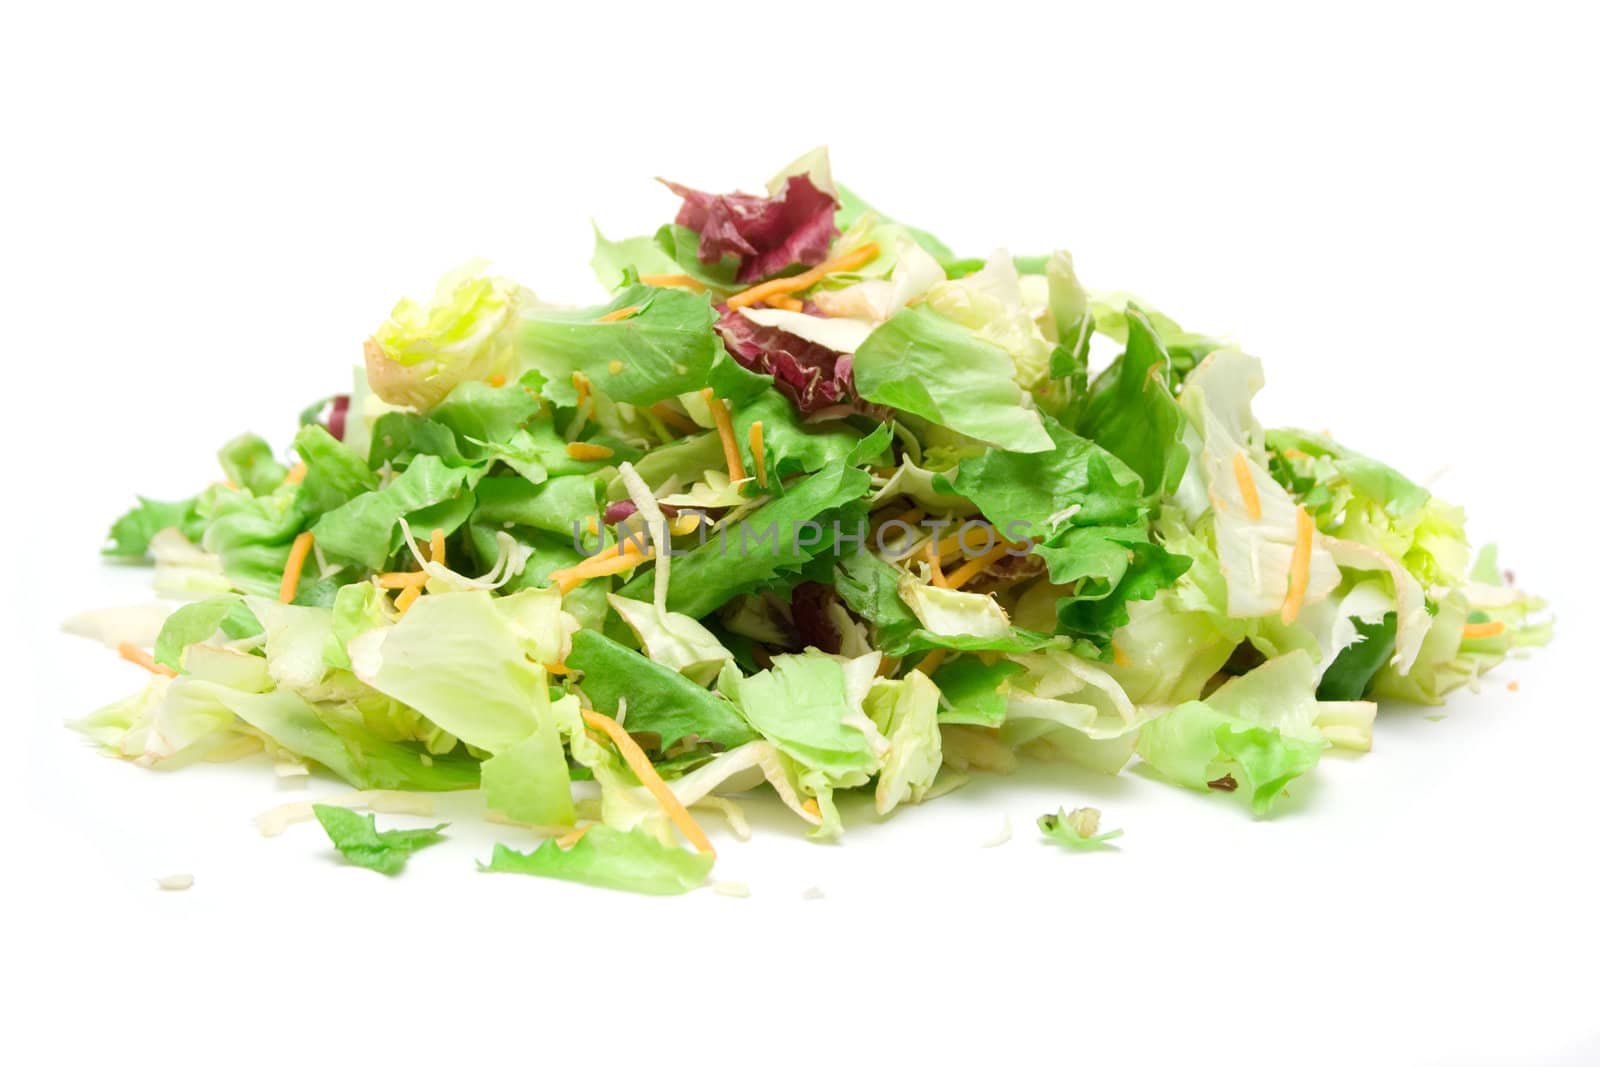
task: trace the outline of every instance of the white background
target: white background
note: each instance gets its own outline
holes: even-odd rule
[[[258,9],[42,6],[0,17],[6,473],[6,811],[8,1039],[34,1063],[92,1050],[160,1062],[426,1055],[558,1063],[553,1057],[914,1062],[966,1056],[1193,1062],[1586,1063],[1598,1060],[1593,620],[1596,211],[1594,28],[1576,6],[1199,9],[917,4],[896,14],[860,3],[565,5],[544,10],[266,5]],[[1088,284],[1136,291],[1192,328],[1231,335],[1266,361],[1265,421],[1329,429],[1468,505],[1476,538],[1498,540],[1520,583],[1548,594],[1560,619],[1557,645],[1441,709],[1387,709],[1369,757],[1329,758],[1274,822],[1145,779],[1030,766],[818,846],[765,815],[748,845],[720,833],[719,877],[748,882],[752,896],[654,900],[473,871],[498,835],[447,801],[457,829],[395,881],[334,863],[314,826],[264,841],[249,817],[296,794],[255,763],[155,774],[98,758],[60,724],[137,686],[139,671],[54,628],[71,611],[143,598],[146,574],[98,565],[100,535],[135,492],[177,498],[215,478],[214,447],[245,428],[285,443],[303,402],[343,388],[361,341],[402,292],[424,293],[441,270],[482,255],[550,299],[589,299],[590,216],[616,237],[653,230],[675,207],[655,174],[708,189],[757,188],[772,170],[821,141],[832,145],[836,173],[869,200],[973,254],[1070,247]],[[1127,831],[1120,854],[1067,855],[1037,842],[1035,815],[1088,802]],[[152,879],[182,870],[197,879],[189,893],[158,893]],[[983,850],[1009,816],[1015,839]]]

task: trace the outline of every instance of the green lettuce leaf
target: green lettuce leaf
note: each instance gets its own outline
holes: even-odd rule
[[[373,571],[381,570],[392,553],[400,518],[421,514],[462,494],[465,476],[461,469],[448,467],[433,455],[418,457],[384,488],[364,494],[325,514],[312,526],[315,542],[328,554],[354,561]]]
[[[1014,366],[1008,351],[924,306],[901,310],[873,332],[855,353],[853,367],[857,393],[870,402],[885,404],[1000,448],[1029,453],[1050,450],[1051,439],[1013,379]]]
[[[143,561],[147,556],[152,538],[160,531],[171,528],[178,529],[189,541],[197,541],[203,532],[204,522],[199,515],[196,498],[170,502],[158,501],[139,496],[138,504],[115,521],[108,534],[110,543],[101,550],[104,555],[130,561]]]
[[[877,732],[861,708],[878,661],[876,654],[849,662],[812,650],[805,653],[774,656],[770,668],[732,684],[732,695],[751,724],[781,752],[805,766],[826,776],[831,785],[845,787],[862,784],[882,765],[868,731]],[[725,673],[724,689],[731,687]]]
[[[289,470],[274,457],[270,445],[263,439],[252,434],[245,434],[228,441],[218,453],[218,458],[228,480],[250,493],[258,496],[272,493],[283,481]]]
[[[622,702],[626,700],[626,723],[630,731],[657,733],[663,750],[690,735],[731,749],[757,736],[736,706],[684,677],[676,671],[656,663],[593,630],[583,629],[574,634],[566,665],[583,673],[581,687],[596,709],[615,717]]]
[[[932,679],[942,697],[938,718],[939,722],[949,724],[963,724],[994,728],[1005,722],[1010,677],[1023,671],[1022,665],[1008,659],[998,659],[989,665],[977,656],[960,656],[945,662],[934,672]]]
[[[871,483],[867,473],[840,461],[799,482],[783,495],[757,508],[724,537],[716,534],[672,562],[668,610],[700,619],[735,596],[764,587],[782,573],[796,571],[814,557],[828,550],[833,542],[832,522],[837,518],[843,531],[854,535],[861,520],[843,515],[838,510],[868,495]],[[633,578],[620,591],[620,595],[642,600],[651,598],[654,574],[648,571]]]
[[[1128,340],[1126,351],[1094,381],[1077,430],[1123,461],[1139,476],[1147,494],[1161,497],[1175,492],[1190,458],[1182,440],[1188,422],[1171,391],[1171,359],[1154,328],[1142,312],[1130,306],[1126,317]]]
[[[629,283],[628,272],[632,271],[634,276],[679,273],[676,258],[664,251],[654,237],[642,236],[613,241],[605,237],[597,225],[591,222],[594,238],[594,248],[590,264],[598,281],[608,291],[614,291]]]
[[[340,854],[350,863],[391,876],[398,874],[411,854],[419,849],[443,840],[442,830],[450,824],[444,823],[425,829],[377,831],[374,815],[357,813],[346,808],[334,805],[314,804],[312,811]]]
[[[523,642],[498,601],[485,591],[429,594],[419,599],[394,626],[370,630],[353,640],[349,651],[356,675],[373,688],[413,708],[450,733],[477,748],[498,753],[543,728],[553,728],[548,715],[549,699],[543,668],[528,661]],[[533,590],[516,596],[538,595]]]
[[[552,838],[530,853],[522,853],[497,844],[489,864],[480,864],[481,871],[541,876],[599,887],[653,895],[677,895],[703,885],[714,861],[712,856],[667,845],[646,830],[638,829],[625,832],[596,824],[570,849],[562,850]]]
[[[580,309],[538,309],[524,313],[517,341],[538,369],[549,378],[546,394],[561,405],[576,402],[572,373],[582,372],[612,399],[645,406],[706,386],[714,360],[721,346],[712,327],[717,317],[705,295],[635,284],[619,292],[604,306]],[[627,318],[606,322],[598,321],[614,311],[635,306],[640,310]],[[622,368],[613,375],[610,366],[619,362]]]

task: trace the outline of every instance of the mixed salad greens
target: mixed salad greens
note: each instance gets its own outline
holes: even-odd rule
[[[306,408],[288,461],[248,434],[222,447],[222,479],[186,501],[143,500],[112,526],[108,556],[154,563],[157,591],[180,600],[149,647],[120,646],[152,672],[147,686],[76,725],[112,753],[159,768],[266,751],[285,769],[321,768],[374,798],[386,791],[479,790],[495,817],[548,838],[530,853],[500,845],[483,868],[649,892],[682,892],[705,882],[715,854],[696,813],[743,819],[731,795],[766,786],[813,836],[832,839],[866,803],[881,816],[1029,756],[1116,772],[1136,758],[1181,787],[1237,796],[1263,816],[1328,748],[1369,749],[1378,697],[1435,703],[1518,648],[1548,640],[1541,602],[1503,582],[1491,549],[1471,560],[1461,512],[1392,469],[1318,433],[1263,429],[1250,410],[1263,376],[1257,359],[1121,295],[1085,289],[1068,254],[960,259],[933,236],[876,211],[835,181],[821,149],[779,172],[763,194],[712,195],[669,183],[682,207],[656,234],[613,242],[596,231],[593,269],[611,296],[594,307],[558,307],[473,266],[446,276],[430,303],[401,300],[368,341],[351,390]],[[315,814],[352,861],[391,872],[438,831],[379,832],[369,818],[320,807]],[[1073,849],[1103,845],[1097,811],[1043,816],[1041,831]]]

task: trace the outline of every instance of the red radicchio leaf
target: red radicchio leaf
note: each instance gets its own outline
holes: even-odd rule
[[[842,635],[828,615],[827,608],[835,596],[831,587],[815,582],[802,582],[794,588],[791,598],[791,618],[795,637],[800,647],[813,646],[828,654],[838,654],[842,646]]]
[[[605,525],[614,525],[627,519],[637,512],[637,506],[630,500],[622,500],[609,503],[604,510],[602,518]],[[678,514],[678,508],[671,505],[657,504],[664,516],[669,518],[674,517]]]
[[[341,394],[333,397],[327,421],[327,430],[332,437],[342,441],[344,436],[350,400],[350,396]]]
[[[852,404],[855,399],[852,370],[853,357],[801,338],[777,328],[758,325],[738,311],[718,306],[721,317],[715,327],[733,358],[748,370],[773,376],[776,387],[787,395],[803,415],[811,415],[828,408]]]
[[[815,186],[806,175],[789,177],[783,190],[775,198],[738,193],[713,195],[668,182],[662,182],[684,201],[674,222],[700,234],[698,256],[702,263],[715,263],[730,254],[742,259],[736,279],[742,283],[755,282],[782,271],[792,265],[813,266],[822,263],[837,229],[834,225],[835,199]]]

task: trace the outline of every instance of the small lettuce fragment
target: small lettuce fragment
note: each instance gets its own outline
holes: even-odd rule
[[[1198,701],[1189,701],[1144,724],[1139,733],[1136,750],[1143,760],[1163,776],[1190,789],[1231,791],[1242,789],[1257,817],[1267,815],[1290,782],[1314,768],[1327,742],[1288,737],[1275,727],[1253,724]]]
[[[138,497],[138,504],[115,521],[108,534],[110,543],[102,549],[102,555],[130,561],[143,561],[149,552],[151,541],[161,530],[176,529],[191,541],[198,539],[204,527],[199,515],[196,498],[167,502]]]
[[[1074,851],[1114,850],[1118,847],[1109,843],[1122,836],[1123,831],[1119,829],[1103,832],[1099,830],[1101,815],[1099,810],[1091,807],[1077,808],[1068,813],[1063,806],[1056,814],[1041,815],[1037,820],[1038,827],[1047,839]]]
[[[480,871],[531,875],[649,895],[678,895],[703,885],[713,864],[714,856],[667,845],[645,829],[617,830],[604,825],[594,825],[569,849],[562,849],[552,838],[530,853],[522,853],[497,843],[489,863],[479,865]]]
[[[337,805],[313,804],[313,812],[337,850],[351,864],[391,876],[399,873],[413,852],[443,840],[442,831],[450,824],[444,823],[425,829],[379,831],[373,814],[361,814]]]
[[[289,470],[273,456],[272,448],[265,440],[253,434],[243,434],[229,441],[219,450],[218,459],[228,480],[235,485],[256,496],[269,494],[281,484]]]

